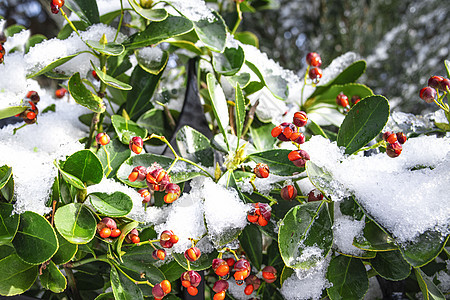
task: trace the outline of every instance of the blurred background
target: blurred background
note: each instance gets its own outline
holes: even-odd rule
[[[302,76],[306,67],[304,59],[306,53],[313,51],[321,54],[323,66],[327,66],[334,58],[349,51],[359,54],[368,64],[365,76],[360,80],[373,89],[375,93],[385,95],[391,102],[391,107],[395,110],[417,114],[423,114],[436,110],[436,106],[427,104],[420,100],[418,95],[420,88],[426,85],[430,75],[445,75],[444,59],[449,59],[450,31],[450,6],[448,1],[434,0],[247,0],[255,11],[244,12],[244,20],[239,29],[253,32],[259,39],[260,49],[286,68],[292,70]],[[56,36],[62,24],[61,15],[51,15],[49,8],[49,0],[0,0],[0,15],[9,21],[6,25],[19,24],[31,29],[32,34],[40,33],[50,38]],[[229,24],[233,24],[236,17],[235,8],[233,0],[207,0],[220,10]]]

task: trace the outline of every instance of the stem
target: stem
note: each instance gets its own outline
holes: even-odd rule
[[[240,3],[238,2],[236,2],[236,8],[238,15],[238,20],[237,20],[231,33],[233,35],[234,35],[242,20],[242,12],[240,8]]]
[[[91,257],[86,259],[71,263],[68,263],[64,266],[68,268],[73,268],[84,265],[85,264],[101,260],[101,261],[105,261],[108,258],[106,254],[103,255],[95,257]]]
[[[113,262],[112,262],[115,267],[127,278],[131,281],[136,284],[144,284],[148,285],[152,287],[154,287],[155,286],[148,281],[149,280],[143,281],[139,281],[135,280],[125,272]]]
[[[144,244],[149,244],[156,250],[157,250],[153,244],[155,242],[159,242],[160,240],[161,239],[156,239],[154,240],[150,240],[144,241],[139,243],[139,246],[146,245]]]
[[[62,7],[60,9],[61,13],[66,20],[70,26],[76,33],[79,37],[80,35],[80,34],[74,25],[69,19],[64,11]]]
[[[384,147],[385,149],[386,145],[386,142],[384,140],[380,140],[379,142],[371,146],[362,148],[357,151],[354,153],[352,154],[356,154],[362,151],[365,151],[378,148],[379,147]]]
[[[301,92],[301,98],[300,107],[304,106],[303,105],[304,90],[307,82],[307,78],[309,71],[310,67],[308,64],[308,66],[305,73],[304,78],[304,82]]]
[[[234,256],[237,262],[239,259],[235,251],[231,249],[228,249],[228,251],[232,253]]]
[[[189,260],[186,259],[188,270],[189,272],[191,269]]]
[[[170,111],[166,105],[158,101],[156,101],[156,103],[162,106],[166,115],[166,117],[168,118],[169,126],[172,128],[170,129],[175,129],[176,127],[176,123]]]
[[[255,116],[256,109],[259,104],[259,100],[257,100],[254,105],[252,105],[247,116],[247,120],[241,135],[242,137],[245,136],[245,135],[249,129],[254,119],[254,114]]]
[[[15,135],[18,130],[28,125],[29,124],[24,123],[26,124],[24,124],[21,126],[17,128],[14,128],[13,131],[13,135]]]
[[[121,15],[118,26],[113,42],[115,42],[117,38],[120,31],[123,20],[124,14],[123,5],[122,0],[120,0],[121,10]]]

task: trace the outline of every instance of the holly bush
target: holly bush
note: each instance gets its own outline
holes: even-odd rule
[[[86,108],[79,116],[79,125],[85,124],[83,137],[75,137],[85,148],[56,158],[49,169],[56,173],[44,200],[35,195],[26,195],[28,203],[43,201],[46,213],[19,207],[20,179],[14,167],[6,164],[0,168],[0,293],[5,296],[21,294],[47,299],[141,299],[150,297],[170,299],[192,296],[225,299],[257,298],[262,299],[363,299],[369,288],[369,280],[402,281],[404,294],[413,300],[420,291],[425,299],[444,299],[449,290],[444,281],[448,264],[448,209],[423,204],[424,210],[443,210],[443,218],[425,227],[400,229],[410,224],[390,212],[396,209],[409,211],[399,199],[387,197],[380,191],[402,189],[402,185],[378,186],[376,177],[353,181],[369,182],[363,189],[378,188],[381,194],[362,195],[357,187],[345,185],[326,160],[335,158],[335,168],[353,160],[376,157],[380,160],[368,168],[382,168],[396,160],[408,165],[408,171],[425,177],[440,169],[439,163],[402,161],[402,149],[424,141],[420,136],[432,136],[433,143],[441,139],[448,152],[449,110],[446,97],[449,92],[448,79],[437,76],[420,95],[425,101],[437,103],[445,117],[418,129],[404,120],[390,121],[389,101],[357,81],[367,68],[364,60],[340,58],[322,72],[322,57],[312,51],[306,58],[308,67],[302,78],[284,70],[257,49],[258,41],[253,33],[238,30],[244,12],[250,13],[271,5],[271,1],[211,1],[216,10],[209,9],[202,1],[117,1],[121,8],[101,15],[95,1],[78,0],[62,1],[53,0],[50,9],[68,19],[57,38],[47,41],[41,36],[32,36],[16,49],[1,49],[4,62],[18,53],[27,59],[26,79],[47,76],[61,85],[54,95]],[[39,112],[39,92],[29,90],[21,102],[0,108],[0,118],[14,118],[39,131],[39,118],[55,110],[55,103]],[[32,65],[32,53],[45,53],[52,49],[59,53]],[[2,42],[15,36],[23,28],[7,27]],[[380,212],[385,200],[399,203]],[[78,18],[67,18],[68,9]]]

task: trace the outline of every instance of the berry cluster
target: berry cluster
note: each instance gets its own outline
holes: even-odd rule
[[[61,7],[63,7],[65,2],[64,0],[52,0],[51,4],[50,2],[51,12],[54,14],[58,14]]]
[[[167,280],[163,280],[163,281],[156,285],[152,288],[152,294],[155,299],[155,300],[159,300],[161,299],[171,292],[171,283]]]
[[[255,167],[253,171],[256,176],[256,177],[261,178],[267,178],[269,175],[269,168],[267,164],[262,163],[258,163]]]
[[[129,143],[129,149],[136,154],[140,154],[142,152],[143,148],[143,141],[141,137],[136,136],[131,139]]]
[[[5,49],[3,45],[6,41],[6,34],[5,36],[4,32],[0,32],[0,63],[3,63],[5,54],[6,53]]]
[[[115,238],[121,235],[121,231],[117,226],[116,222],[111,218],[107,217],[104,217],[97,225],[97,231],[100,237],[103,238]]]
[[[199,293],[197,288],[198,286],[201,282],[201,277],[199,273],[195,271],[189,270],[191,271],[187,271],[182,274],[180,279],[181,279],[182,286],[187,289],[187,291],[191,296],[195,296]]]
[[[336,103],[337,105],[345,108],[348,110],[350,108],[350,104],[351,102],[351,106],[353,106],[361,100],[359,95],[353,95],[349,103],[349,99],[347,95],[346,95],[342,92],[341,92],[337,95],[336,99]]]
[[[450,93],[450,80],[441,76],[433,76],[429,78],[428,82],[428,86],[421,89],[419,94],[421,99],[428,103],[432,103],[436,101],[440,102],[439,95],[439,91],[441,91],[445,94]]]
[[[306,61],[309,70],[308,73],[309,78],[313,81],[314,85],[318,83],[322,77],[322,71],[319,67],[321,66],[322,62],[321,58],[319,54],[314,52],[311,52],[306,55]]]
[[[174,234],[171,230],[166,230],[162,232],[160,236],[160,243],[161,247],[166,248],[172,248],[174,244],[176,244],[179,240],[178,236]]]
[[[253,203],[252,202],[250,211],[248,213],[247,217],[248,221],[254,224],[258,224],[261,226],[266,226],[270,220],[271,216],[271,206],[265,203]]]
[[[395,133],[388,131],[386,131],[383,135],[383,140],[387,143],[388,143],[386,147],[386,153],[389,157],[393,158],[397,157],[401,154],[402,150],[402,144],[404,144],[405,143],[407,139],[406,135],[402,132]]]
[[[15,116],[22,118],[23,121],[27,124],[32,124],[36,123],[37,119],[38,110],[36,104],[40,101],[40,97],[36,91],[29,91],[26,96],[26,98],[31,99],[27,101],[30,106],[26,110]]]
[[[140,189],[139,192],[144,199],[142,203],[147,203],[151,200],[151,196],[154,191],[165,191],[164,201],[169,204],[173,202],[179,198],[181,192],[180,187],[176,184],[171,182],[171,177],[159,164],[155,163],[153,165],[147,168],[140,166],[133,168],[132,172],[128,175],[128,180],[132,182],[137,181],[142,181],[146,180],[147,185],[149,189]]]

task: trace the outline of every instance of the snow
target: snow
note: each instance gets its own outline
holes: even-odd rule
[[[349,216],[341,215],[335,212],[335,218],[333,228],[333,240],[334,244],[338,251],[344,254],[356,256],[360,256],[365,251],[359,249],[352,245],[354,238],[362,234],[365,224],[364,217],[361,221],[355,220]]]
[[[167,0],[166,2],[171,4],[176,10],[175,10],[169,6],[165,7],[167,11],[171,14],[177,14],[177,11],[182,13],[185,17],[195,22],[203,20],[207,20],[209,23],[213,22],[218,19],[207,6],[204,0]]]
[[[163,56],[163,52],[160,47],[144,47],[146,48],[142,48],[137,51],[137,55],[139,59],[143,61],[145,64],[149,64],[152,62],[159,62],[162,60]]]
[[[20,105],[21,101],[25,98],[27,91],[37,87],[36,82],[30,80],[26,80],[25,65],[22,54],[18,52],[5,56],[4,63],[0,65],[0,74],[2,74],[2,80],[0,80],[0,109],[6,107]]]
[[[7,56],[11,50],[23,52],[25,51],[25,45],[31,35],[31,34],[30,30],[23,30],[19,32],[10,37],[8,37],[6,41],[3,46],[4,46],[6,53]]]
[[[256,291],[253,291],[253,293],[249,295],[244,294],[244,290],[246,286],[245,282],[241,286],[237,285],[233,277],[232,276],[229,280],[228,278],[229,287],[226,293],[230,293],[233,297],[234,298],[240,300],[250,299],[254,299],[256,296]],[[260,281],[263,282],[263,280]]]

